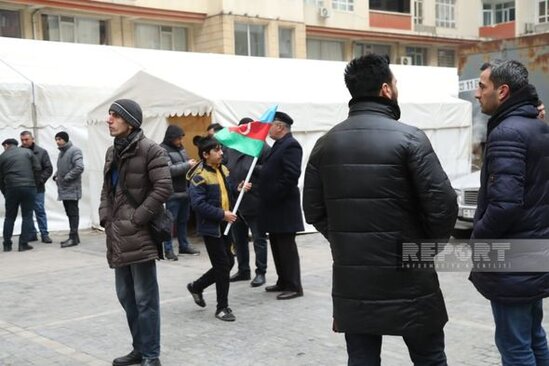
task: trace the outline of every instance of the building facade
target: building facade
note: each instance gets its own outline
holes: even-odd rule
[[[388,54],[392,63],[457,67],[457,53],[460,46],[484,40],[510,38],[533,33],[549,32],[549,0],[278,0],[110,0],[0,0],[0,36],[54,41],[99,44],[169,50],[231,54],[264,57],[303,58],[345,61],[368,52]]]

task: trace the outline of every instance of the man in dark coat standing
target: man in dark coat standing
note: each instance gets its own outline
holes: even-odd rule
[[[268,233],[278,278],[277,284],[265,287],[267,292],[283,292],[276,297],[280,300],[285,300],[303,296],[303,290],[301,282],[299,255],[295,240],[296,232],[304,230],[298,183],[301,172],[302,150],[301,146],[291,133],[291,127],[293,120],[288,114],[277,111],[268,134],[275,142],[270,152],[265,159],[260,175],[259,188],[260,201],[259,218],[259,228]]]
[[[100,225],[105,228],[107,249],[107,258],[110,267],[115,269],[116,292],[120,303],[124,309],[131,334],[133,350],[129,354],[114,359],[112,366],[140,365],[145,366],[160,366],[160,313],[159,292],[156,268],[156,261],[159,257],[158,249],[149,229],[150,221],[163,209],[163,205],[173,192],[171,178],[165,151],[157,144],[145,136],[141,128],[143,114],[140,106],[134,100],[120,99],[111,104],[107,121],[110,135],[114,138],[114,144],[106,151],[104,171],[104,179],[99,210]]]
[[[333,259],[333,301],[334,330],[345,333],[350,365],[380,365],[382,335],[398,335],[403,337],[414,365],[446,366],[443,328],[448,319],[436,272],[432,270],[402,270],[400,260],[402,243],[448,239],[457,217],[456,195],[425,134],[417,128],[399,122],[398,90],[387,57],[370,54],[353,60],[345,68],[345,81],[352,97],[349,103],[349,116],[318,140],[311,154],[306,170],[304,190],[304,209],[307,222],[313,224],[330,242]]]
[[[159,145],[166,150],[168,159],[174,192],[170,197],[166,203],[166,207],[171,213],[174,218],[174,224],[177,234],[179,250],[179,254],[199,255],[200,251],[196,249],[189,243],[187,235],[187,226],[190,214],[190,201],[187,189],[186,173],[197,163],[194,159],[190,159],[183,145],[184,130],[180,127],[175,125],[169,125],[165,133],[164,141]],[[164,243],[164,247],[166,259],[177,261],[178,259],[173,250],[172,239]]]
[[[31,237],[33,228],[32,215],[32,209],[34,204],[36,193],[36,177],[40,168],[40,163],[34,154],[27,149],[19,148],[17,140],[9,138],[1,143],[5,150],[0,156],[0,190],[5,198],[5,216],[3,228],[3,251],[12,251],[12,237],[14,225],[19,207],[21,205],[22,218],[21,233],[19,239],[19,251],[26,251],[34,248],[27,243]]]
[[[518,61],[494,61],[481,66],[480,81],[475,96],[479,101],[482,112],[489,115],[486,146],[481,174],[481,184],[473,231],[473,239],[549,239],[549,126],[537,118],[540,111],[536,108],[539,103],[536,91],[528,82],[528,70]],[[495,323],[495,341],[502,358],[502,365],[549,365],[549,353],[545,332],[542,326],[543,309],[542,298],[549,296],[549,273],[545,272],[472,272],[470,279],[481,294],[490,300]],[[516,240],[512,245],[521,245]]]
[[[37,158],[40,163],[41,167],[37,180],[37,192],[33,209],[35,214],[36,219],[41,235],[41,241],[44,243],[53,243],[49,235],[47,223],[47,216],[45,208],[45,182],[52,176],[53,170],[52,164],[48,152],[43,148],[37,145],[31,131],[26,130],[20,133],[20,138],[22,147],[30,149]],[[33,223],[33,230],[32,241],[37,241],[36,230]]]
[[[236,256],[238,260],[238,272],[231,276],[230,281],[232,282],[248,280],[251,278],[249,260],[249,231],[251,231],[255,255],[256,273],[254,278],[250,284],[253,287],[258,287],[263,285],[266,281],[265,277],[267,266],[267,239],[265,231],[259,229],[258,222],[259,198],[259,188],[258,177],[264,158],[270,153],[270,146],[265,142],[258,161],[250,180],[252,187],[250,191],[244,194],[239,208],[238,213],[241,219],[236,221],[231,228],[232,236],[236,249]],[[247,175],[254,158],[235,149],[227,148],[226,153],[227,166],[231,174],[231,177],[234,182],[239,182],[244,181]],[[239,122],[239,126],[254,121],[246,117]]]

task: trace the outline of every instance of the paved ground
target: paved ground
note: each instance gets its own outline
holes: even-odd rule
[[[210,266],[204,247],[196,237],[191,239],[202,252],[200,256],[184,256],[177,262],[160,261],[158,268],[161,297],[162,325],[162,365],[346,365],[346,355],[343,336],[331,332],[331,258],[328,244],[319,234],[298,236],[305,296],[291,301],[278,301],[262,287],[254,289],[246,282],[231,284],[229,302],[238,320],[234,323],[225,323],[214,318],[215,287],[205,291],[206,309],[196,307],[185,288],[186,283],[194,279]],[[104,254],[104,233],[92,231],[81,234],[82,245],[61,250],[58,245],[36,244],[34,251],[0,253],[0,365],[109,365],[112,359],[129,351],[131,343],[123,312],[115,296],[113,271],[108,268]],[[446,327],[447,353],[450,365],[499,365],[499,357],[493,345],[493,326],[488,302],[481,298],[467,280],[467,273],[440,273],[440,279],[451,320]],[[411,365],[403,342],[397,337],[384,337],[382,358],[384,366]],[[272,261],[269,257],[268,284],[275,280]],[[55,233],[52,237],[56,243],[65,238],[65,234]]]

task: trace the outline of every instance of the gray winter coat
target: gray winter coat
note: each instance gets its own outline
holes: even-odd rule
[[[58,201],[69,200],[79,200],[82,195],[82,191],[81,176],[84,170],[83,157],[81,149],[75,146],[69,140],[63,147],[59,148],[60,152],[57,162],[57,171],[54,176],[58,189]]]

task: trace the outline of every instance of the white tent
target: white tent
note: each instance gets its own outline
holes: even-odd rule
[[[116,52],[140,64],[144,69],[132,77],[102,103],[89,112],[90,133],[95,141],[104,140],[98,136],[107,136],[107,131],[102,123],[111,101],[119,98],[130,97],[138,101],[146,112],[144,127],[157,141],[161,141],[167,117],[175,115],[199,115],[211,111],[213,121],[226,125],[234,124],[246,115],[256,119],[269,107],[275,104],[294,118],[293,132],[304,148],[303,170],[316,140],[336,124],[346,118],[350,96],[344,84],[343,75],[346,63],[308,60],[261,58],[191,53],[165,52],[117,47]],[[423,129],[431,140],[449,176],[456,176],[468,172],[470,163],[471,111],[470,103],[458,99],[458,76],[455,68],[417,67],[394,65],[392,69],[399,81],[399,101],[402,111],[402,120]],[[189,98],[184,93],[192,93]]]
[[[0,37],[0,91],[2,98],[0,102],[0,139],[11,137],[19,139],[19,133],[25,129],[33,131],[38,144],[48,150],[55,170],[58,153],[54,138],[55,134],[62,130],[68,132],[71,141],[83,150],[85,168],[83,186],[83,197],[79,204],[81,213],[80,228],[91,227],[91,202],[97,198],[90,196],[87,182],[95,180],[88,173],[90,153],[88,149],[88,132],[85,121],[88,111],[139,70],[139,66],[129,63],[118,55],[109,47],[7,38]],[[61,202],[57,201],[57,190],[54,182],[50,179],[46,185],[46,205],[48,216],[48,225],[50,230],[68,230],[68,221]],[[7,68],[21,77],[27,83],[8,83],[4,77]],[[4,215],[3,195],[0,199],[0,215]],[[36,110],[34,122],[32,116],[33,100]],[[18,220],[15,227],[17,233],[20,227]],[[10,115],[4,119],[5,113]]]
[[[53,137],[61,129],[68,132],[73,142],[84,150],[85,168],[81,217],[81,228],[98,223],[97,212],[104,154],[112,140],[104,123],[110,102],[118,98],[133,98],[143,106],[145,119],[143,127],[147,135],[158,142],[163,138],[168,116],[178,116],[211,114],[213,121],[224,125],[235,124],[242,116],[258,117],[269,107],[276,104],[295,119],[294,134],[304,147],[304,167],[316,139],[346,117],[349,95],[343,82],[344,62],[280,59],[163,51],[0,38],[0,138],[18,137],[20,130],[33,128],[39,144],[48,149],[55,167],[58,152]],[[469,103],[457,99],[458,78],[456,69],[393,65],[393,70],[399,82],[399,101],[402,111],[402,121],[415,125],[425,130],[450,177],[469,171],[471,122],[471,107]],[[46,205],[51,230],[67,229],[68,224],[61,203],[56,201],[56,186],[50,180],[47,185]],[[33,119],[33,100],[37,112]],[[0,202],[0,216],[3,212],[3,202]]]

